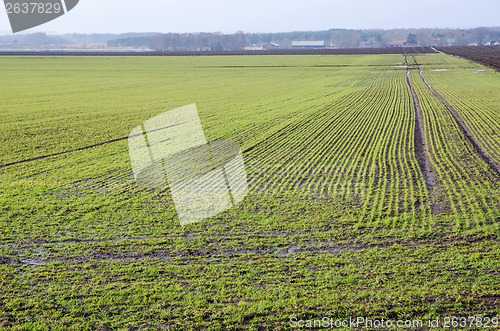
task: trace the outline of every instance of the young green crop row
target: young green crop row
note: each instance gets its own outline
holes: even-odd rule
[[[3,122],[1,164],[61,152],[71,152],[54,158],[73,158],[72,149],[127,136],[131,128],[154,115],[187,103],[197,103],[208,140],[223,139],[237,142],[243,150],[251,192],[256,195],[293,194],[322,198],[344,206],[344,212],[374,219],[405,214],[421,217],[431,215],[435,204],[443,206],[442,210],[460,214],[475,210],[490,211],[498,199],[496,188],[490,180],[496,178],[480,175],[484,167],[455,127],[449,113],[423,83],[415,70],[410,72],[425,113],[427,142],[435,165],[440,167],[445,189],[428,190],[415,154],[415,110],[405,75],[404,58],[400,55],[381,56],[313,57],[228,58],[118,59],[96,59],[53,58],[48,61],[30,58],[5,58],[7,79],[2,85],[1,117]],[[68,175],[58,177],[54,188],[73,191],[78,196],[126,191],[131,193],[144,191],[134,185],[125,141],[95,148],[97,153],[111,150],[115,161],[104,166],[98,161],[81,160]],[[484,88],[494,86],[480,97],[470,98],[459,85],[439,77],[451,77],[451,72],[431,71],[429,81],[447,97],[447,89],[464,96],[464,105],[476,102],[477,119],[464,113],[464,118],[477,135],[477,140],[495,156],[498,136],[491,134],[499,125],[492,107],[496,104],[494,79],[481,80]],[[38,161],[13,168],[23,177],[36,179],[38,175],[55,173],[54,163]],[[451,69],[464,61],[437,54],[417,56],[424,68]],[[65,65],[66,75],[51,71],[50,63]],[[457,104],[457,110],[467,112],[468,107]],[[479,74],[471,73],[463,79],[470,80]],[[104,60],[109,64],[98,71]]]
[[[497,110],[500,109],[500,100],[498,96],[500,92],[500,85],[495,73],[486,69],[476,64],[457,62],[457,59],[441,55],[428,56],[426,55],[421,55],[422,61],[427,62],[422,68],[426,78],[436,89],[460,115],[460,116],[472,133],[473,137],[496,163],[500,164],[500,115]],[[442,61],[448,61],[455,65],[453,68],[449,68],[450,65],[446,65],[445,71],[436,71],[440,70],[433,62],[436,58]]]
[[[470,222],[475,217],[492,219],[494,213],[500,206],[499,188],[497,182],[497,175],[486,162],[482,160],[478,152],[469,139],[462,131],[450,111],[429,88],[425,83],[417,70],[411,70],[410,77],[418,96],[423,113],[426,133],[425,142],[429,148],[431,160],[443,186],[434,189],[439,195],[436,201],[445,209],[449,208],[449,212],[463,215],[464,222]]]
[[[363,214],[373,217],[388,215],[427,213],[427,194],[424,182],[413,153],[414,112],[403,72],[389,67],[373,72],[367,72],[352,79],[350,83],[359,87],[354,88],[323,105],[314,109],[305,109],[304,113],[283,129],[270,137],[247,154],[247,166],[251,171],[251,186],[256,188],[261,192],[270,192],[274,193],[282,191],[301,192],[312,195],[332,197],[348,202],[356,201]]]

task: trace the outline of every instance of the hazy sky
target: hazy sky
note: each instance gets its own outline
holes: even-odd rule
[[[435,27],[466,28],[482,26],[500,26],[500,0],[475,0],[471,1],[435,0],[418,0],[414,1],[388,0],[260,0],[239,1],[231,0],[185,0],[181,1],[143,0],[80,0],[79,4],[67,14],[51,22],[24,32],[73,33],[100,33],[147,32],[214,32],[233,33],[239,30],[246,32],[281,32],[301,30],[324,30],[332,28],[408,28]],[[12,33],[4,8],[0,12],[0,34]]]

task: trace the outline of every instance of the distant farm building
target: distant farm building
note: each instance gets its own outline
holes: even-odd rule
[[[440,43],[441,39],[439,38],[432,38],[431,44],[434,46],[438,46]]]
[[[386,43],[386,47],[403,47],[406,41],[402,40],[398,41],[395,41]]]
[[[264,46],[246,46],[248,47],[244,47],[243,49],[248,51],[263,50],[264,50]]]
[[[411,40],[398,40],[400,41],[395,41],[386,43],[386,47],[416,47],[420,45],[415,41]]]
[[[325,46],[325,41],[292,41],[292,48],[310,48],[308,49],[317,48],[324,48]]]
[[[265,43],[267,44],[249,46],[242,48],[245,50],[252,51],[259,50],[263,50],[276,49],[280,48],[280,45],[276,43]]]
[[[276,43],[268,43],[263,45],[264,49],[275,49],[280,48],[280,44]]]

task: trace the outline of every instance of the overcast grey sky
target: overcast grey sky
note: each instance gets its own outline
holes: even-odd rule
[[[246,32],[282,32],[302,30],[324,30],[332,28],[432,28],[436,27],[465,28],[500,25],[500,0],[475,0],[471,1],[433,0],[398,1],[394,0],[264,0],[237,1],[233,0],[194,0],[172,1],[150,0],[80,0],[79,4],[67,14],[51,22],[24,32],[73,33],[175,32],[214,32],[233,33],[239,30]],[[11,33],[9,22],[5,10],[0,10],[0,34]]]

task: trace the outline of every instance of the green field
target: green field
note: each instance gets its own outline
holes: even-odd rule
[[[291,329],[291,319],[303,320],[369,317],[374,319],[425,320],[457,316],[494,325],[492,318],[500,316],[500,175],[473,146],[477,143],[492,163],[500,162],[500,74],[468,61],[441,54],[414,54],[426,80],[456,111],[471,132],[466,135],[452,114],[420,77],[417,65],[405,65],[404,55],[163,57],[0,57],[0,322],[0,330],[100,330]],[[208,220],[181,227],[169,191],[146,189],[135,185],[126,138],[132,129],[155,115],[195,102],[208,141],[221,139],[237,143],[243,152],[250,191],[241,204]],[[416,106],[407,79],[407,71],[422,110],[423,141],[418,140]],[[417,152],[424,147],[433,170],[434,182],[430,184]]]

